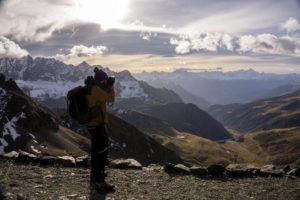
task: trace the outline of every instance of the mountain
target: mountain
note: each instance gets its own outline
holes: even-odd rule
[[[59,124],[54,115],[34,102],[30,97],[23,93],[12,79],[6,80],[4,75],[0,75],[0,134],[1,132],[0,141],[0,152],[6,152],[20,149],[31,153],[38,154],[63,155],[85,155],[88,148],[88,140],[72,131],[61,126]]]
[[[237,104],[221,106],[222,105],[216,105],[209,108],[208,111],[211,114],[225,125],[233,129],[244,132],[275,129],[279,128],[283,128],[300,127],[300,90],[296,91],[296,92],[277,97],[269,98],[256,101],[246,104]]]
[[[35,154],[44,154],[57,156],[66,155],[71,155],[75,156],[84,155],[89,152],[89,137],[84,130],[85,128],[77,124],[68,117],[64,110],[64,119],[61,118],[61,112],[53,111],[42,107],[28,96],[22,92],[13,79],[6,80],[2,74],[0,77],[0,120],[0,152],[8,152],[14,150],[18,151],[20,149]],[[148,136],[138,130],[133,126],[114,116],[110,116],[110,125],[108,128],[110,135],[111,146],[110,157],[117,158],[123,157],[134,158],[144,164],[169,162],[180,163],[183,161],[174,152],[164,147]]]
[[[88,63],[84,62],[76,66],[72,65],[67,65],[60,61],[50,58],[45,58],[41,57],[33,58],[30,56],[20,58],[0,58],[0,73],[2,73],[6,76],[15,80],[20,88],[30,96],[44,105],[64,108],[66,107],[65,96],[68,90],[83,84],[86,77],[94,74],[93,70],[94,66],[90,66]],[[106,72],[110,76],[116,76],[116,88],[117,100],[121,103],[132,100],[149,103],[162,102],[182,102],[181,98],[171,90],[154,88],[144,82],[136,80],[128,71],[114,72],[105,67],[97,66]]]
[[[170,104],[155,105],[141,108],[140,107],[138,111],[146,114],[160,119],[167,122],[173,126],[177,130],[181,132],[188,132],[208,139],[215,140],[221,140],[230,139],[231,137],[230,135],[222,125],[207,113],[196,106],[192,104],[174,103],[168,103]]]
[[[136,127],[113,115],[109,115],[109,122],[107,126],[111,145],[109,156],[112,158],[133,158],[145,165],[153,163],[158,163],[163,164],[164,162],[179,163],[183,162],[181,158],[174,152],[164,147],[157,142],[153,139],[136,128]],[[56,110],[56,114],[60,119],[63,125],[77,132],[86,137],[89,137],[85,127],[80,125],[73,120],[66,114],[66,110],[62,109]]]
[[[158,142],[167,148],[175,152],[187,163],[191,165],[206,165],[219,163],[226,164],[233,162],[233,158],[232,153],[225,150],[224,149],[221,144],[187,132],[183,132],[179,131],[166,121],[160,119],[140,112],[130,110],[132,111],[127,111],[119,112],[118,115],[119,116],[126,121],[132,124],[140,130],[149,135],[153,138]]]
[[[292,82],[300,80],[300,75],[296,74],[283,74],[261,73],[254,71],[253,69],[228,72],[214,71],[207,71],[197,72],[189,71],[185,69],[181,69],[173,72],[145,72],[134,74],[137,79],[145,81],[151,85],[157,87],[165,87],[172,90],[172,85],[178,85],[190,93],[204,99],[212,105],[217,104],[245,103],[256,100],[263,97],[271,97],[278,95],[270,92],[273,90],[281,86],[286,85]],[[269,93],[270,96],[263,96]]]

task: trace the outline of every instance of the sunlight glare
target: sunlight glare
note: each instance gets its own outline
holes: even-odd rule
[[[129,0],[76,0],[76,6],[77,8],[76,17],[80,20],[88,21],[100,24],[103,29],[106,29],[113,28],[117,27],[126,16],[128,12],[128,8]]]

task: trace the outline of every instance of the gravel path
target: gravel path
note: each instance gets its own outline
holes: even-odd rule
[[[89,170],[82,168],[41,167],[37,166],[15,164],[10,161],[0,161],[0,183],[5,199],[27,199],[34,200],[47,199],[60,200],[75,199],[79,200],[90,199],[114,199],[118,200],[131,199],[168,199],[172,200],[179,199],[216,199],[220,200],[225,199],[231,200],[234,199],[249,200],[258,199],[271,200],[282,199],[286,200],[291,199],[300,200],[300,179],[276,178],[260,178],[226,179],[203,179],[191,176],[170,176],[162,171],[145,168],[142,170],[130,170],[108,169],[108,181],[116,185],[116,192],[107,194],[97,194],[90,185],[89,178]]]

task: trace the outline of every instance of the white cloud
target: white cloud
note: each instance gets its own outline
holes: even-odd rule
[[[1,36],[0,37],[0,57],[21,57],[25,56],[29,54],[26,50],[22,49],[19,45],[5,37]]]
[[[292,17],[291,16],[288,20],[281,24],[281,28],[285,30],[289,33],[296,32],[296,31],[300,31],[300,22],[296,19]]]
[[[7,0],[2,3],[0,10],[0,26],[2,27],[0,30],[0,35],[8,36],[18,41],[43,41],[51,36],[54,31],[59,29],[63,27],[67,19],[70,6],[65,3],[67,2],[71,3],[71,0],[66,0],[64,4],[54,4],[49,1],[31,0]],[[56,3],[60,3],[57,0]]]
[[[181,54],[185,54],[190,52],[191,50],[198,51],[202,50],[214,52],[218,50],[218,49],[222,49],[232,51],[233,49],[233,37],[227,34],[215,33],[198,33],[200,34],[196,34],[184,35],[180,36],[180,39],[172,38],[170,40],[170,44],[175,45],[175,49],[176,53]]]
[[[257,37],[250,35],[246,35],[239,38],[239,49],[237,49],[237,51],[242,52],[251,52],[261,54],[270,54],[283,55],[296,56],[300,56],[300,39],[287,36],[281,37],[276,36],[271,34],[263,34],[256,36]]]
[[[178,54],[186,54],[190,52],[191,48],[191,44],[188,40],[184,39],[179,39],[171,38],[170,40],[170,44],[177,46],[175,48],[175,52]]]
[[[169,43],[175,46],[175,52],[178,54],[186,54],[192,51],[203,51],[218,52],[219,50],[223,50],[238,53],[240,54],[245,53],[266,54],[281,55],[295,56],[300,57],[300,38],[288,36],[281,36],[281,37],[271,34],[261,34],[256,36],[252,35],[232,36],[227,34],[215,33],[202,33],[200,34],[196,34],[181,36],[178,38],[171,38]]]
[[[81,57],[88,57],[100,55],[104,54],[108,50],[106,46],[92,46],[88,47],[83,45],[75,45],[77,46],[73,46],[70,50],[70,53],[66,55],[64,54],[57,54],[56,57],[57,59],[62,60],[67,60],[72,58]]]

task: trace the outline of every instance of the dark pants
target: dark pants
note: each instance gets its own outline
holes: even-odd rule
[[[107,134],[106,127],[105,125],[101,125],[91,128],[87,128],[91,136],[91,180],[93,180],[97,182],[106,180],[105,179],[104,171],[105,169],[105,165],[107,161],[108,149],[108,138]]]

